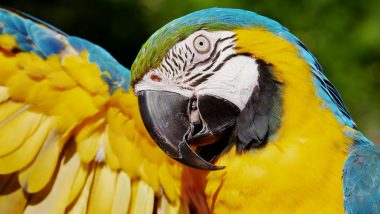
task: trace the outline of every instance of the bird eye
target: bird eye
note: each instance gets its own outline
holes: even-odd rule
[[[209,40],[204,36],[202,35],[198,35],[194,40],[193,44],[196,51],[202,54],[207,53],[209,51],[211,46]]]

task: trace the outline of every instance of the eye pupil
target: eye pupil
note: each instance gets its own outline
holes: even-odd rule
[[[199,45],[202,46],[203,46],[203,42],[199,42]]]

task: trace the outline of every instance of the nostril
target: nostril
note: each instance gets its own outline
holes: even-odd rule
[[[195,125],[200,124],[200,117],[198,109],[194,110],[191,110],[190,115],[190,122]]]
[[[197,98],[195,97],[193,97],[190,102],[190,116],[189,116],[191,124],[192,124],[192,130],[189,136],[187,137],[191,137],[195,135],[201,131],[203,127],[200,117],[200,113],[197,107]]]
[[[193,136],[199,133],[203,128],[202,124],[200,123],[194,125],[193,130],[192,136]]]
[[[197,101],[196,99],[192,99],[191,101],[190,110],[190,121],[193,125],[197,125],[200,124],[200,118],[199,111],[197,107]]]

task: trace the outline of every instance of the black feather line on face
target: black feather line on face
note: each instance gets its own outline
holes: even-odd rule
[[[219,50],[218,52],[212,61],[211,65],[210,65],[204,69],[203,70],[203,71],[207,71],[208,70],[212,67],[213,67],[213,66],[220,56],[220,52],[221,53]]]
[[[214,73],[209,73],[207,74],[206,74],[200,78],[196,80],[192,83],[191,82],[190,86],[195,87],[197,86],[208,79],[210,77],[214,75]]]
[[[234,53],[236,54],[232,54],[226,57],[222,62],[223,63],[218,64],[213,70],[212,72],[215,72],[220,70],[224,65],[224,64],[233,58],[239,56],[247,56],[251,57],[251,54],[247,53]]]
[[[176,71],[181,69],[178,62],[173,58],[171,61],[173,62],[176,68]]]
[[[280,93],[281,89],[281,85],[273,79],[272,70],[271,72],[272,66],[261,60],[257,60],[259,73],[258,84],[254,90],[245,107],[241,112],[237,120],[237,123],[235,131],[237,147],[237,152],[243,152],[248,150],[265,146],[268,141],[268,138],[276,132],[280,126],[282,113],[282,98]]]
[[[212,51],[209,57],[202,61],[196,63],[187,71],[190,72],[198,66],[206,63],[213,59],[217,51],[219,43],[221,42],[221,39],[218,39],[215,43]],[[191,62],[193,60],[192,58]]]
[[[191,83],[190,86],[195,87],[207,80],[208,80],[208,78],[212,76],[219,70],[230,60],[235,57],[242,56],[251,56],[251,55],[244,53],[236,53],[228,56],[219,64],[217,65],[215,69],[210,72],[212,73],[199,73],[190,78],[187,82],[193,81],[193,80],[195,81]],[[208,68],[209,70],[214,64],[219,57],[220,56],[220,52],[219,51],[212,63],[210,67],[209,65]],[[204,71],[206,71],[205,69]],[[200,79],[197,79],[198,78]]]
[[[183,63],[185,63],[185,62],[181,55],[178,55],[178,59]]]
[[[169,66],[171,70],[170,71],[174,72],[174,68],[173,67],[169,62],[169,61],[167,57],[165,57],[165,61],[168,66]]]

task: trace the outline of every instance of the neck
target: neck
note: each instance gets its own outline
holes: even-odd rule
[[[263,148],[254,149],[242,154],[237,154],[233,148],[218,160],[217,165],[227,166],[226,170],[218,171],[209,173],[207,177],[208,181],[206,191],[210,204],[214,204],[217,209],[229,209],[262,213],[272,212],[291,213],[308,213],[313,210],[325,213],[343,213],[343,190],[341,181],[343,164],[347,156],[346,150],[351,141],[344,133],[345,127],[340,124],[333,113],[327,108],[322,107],[323,100],[318,97],[312,79],[312,75],[308,66],[297,54],[297,50],[285,41],[270,35],[266,32],[253,30],[252,32],[245,32],[244,35],[253,34],[246,38],[238,38],[238,41],[247,43],[239,47],[251,47],[260,48],[260,44],[249,44],[253,38],[260,38],[273,39],[271,46],[275,41],[279,48],[287,54],[281,58],[276,56],[277,50],[269,57],[259,50],[243,49],[242,51],[253,53],[258,57],[274,65],[276,79],[284,84],[282,89],[283,97],[281,126]],[[266,51],[270,49],[262,47]]]
[[[210,204],[217,204],[213,207],[222,209],[228,207],[239,209],[255,210],[259,213],[267,213],[267,209],[294,212],[298,209],[299,213],[306,213],[312,210],[324,210],[328,213],[343,212],[343,201],[341,176],[344,162],[347,156],[346,149],[350,140],[343,133],[344,128],[337,121],[332,113],[327,109],[321,108],[321,101],[315,96],[302,95],[302,91],[298,91],[294,88],[284,87],[284,112],[281,127],[273,138],[263,148],[255,149],[240,155],[233,149],[222,157],[216,164],[227,166],[226,171],[211,172],[208,176],[208,181],[206,189]],[[219,182],[224,179],[224,183]],[[220,189],[220,185],[225,186]]]

